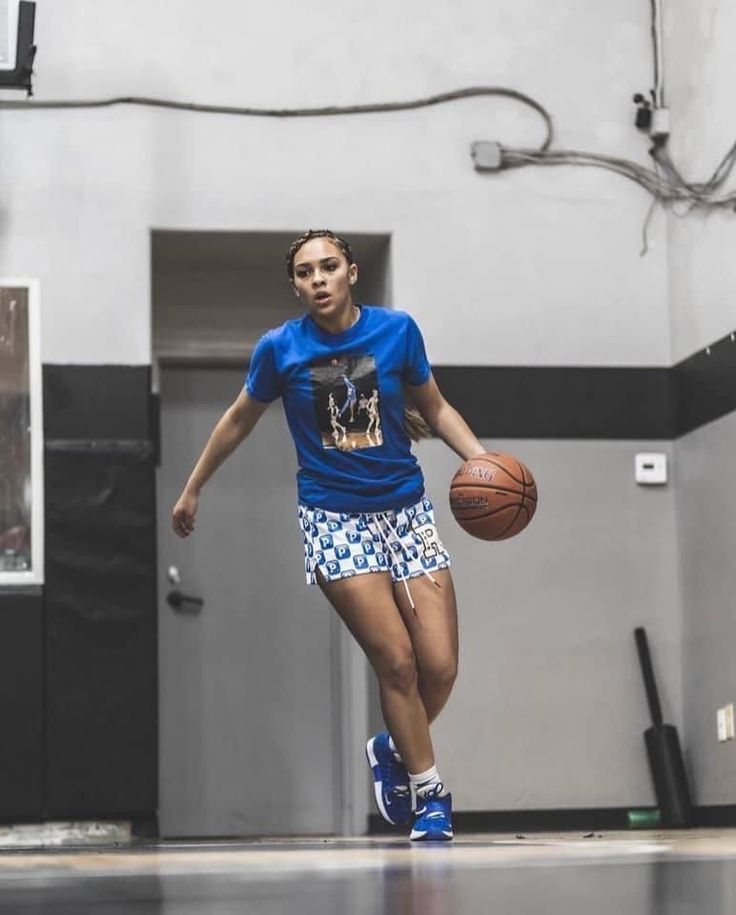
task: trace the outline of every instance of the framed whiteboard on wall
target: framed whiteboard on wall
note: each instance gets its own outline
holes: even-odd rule
[[[18,22],[19,0],[0,0],[0,71],[14,71],[16,64],[18,33]]]
[[[44,580],[44,510],[42,372],[40,346],[39,285],[36,279],[0,277],[0,586],[42,584]]]

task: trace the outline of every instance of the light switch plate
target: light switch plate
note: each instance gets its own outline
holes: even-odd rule
[[[635,455],[635,479],[638,484],[643,485],[662,485],[667,483],[668,470],[667,467],[667,454],[663,453],[640,453]]]

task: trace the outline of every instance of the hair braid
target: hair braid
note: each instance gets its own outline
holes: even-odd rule
[[[427,439],[432,437],[432,430],[415,406],[409,390],[404,384],[405,405],[404,412],[404,426],[410,439],[417,442],[423,439]]]
[[[290,247],[286,260],[287,273],[290,280],[294,280],[294,260],[297,253],[305,243],[314,238],[326,238],[333,242],[342,252],[350,266],[354,263],[354,259],[351,247],[347,241],[328,229],[322,229],[316,230],[310,229],[302,234],[293,241]]]

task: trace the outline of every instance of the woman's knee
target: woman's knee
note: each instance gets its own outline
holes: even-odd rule
[[[440,662],[436,662],[429,665],[424,665],[419,671],[419,676],[424,687],[439,690],[450,690],[454,684],[458,673],[458,666],[457,659],[453,658],[448,658]]]
[[[410,646],[402,649],[393,648],[389,651],[382,652],[374,659],[373,666],[381,686],[403,692],[407,691],[415,685],[418,676],[416,661],[413,651]]]

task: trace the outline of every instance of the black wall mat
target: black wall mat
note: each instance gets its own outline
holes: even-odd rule
[[[478,437],[548,439],[672,439],[675,429],[675,412],[671,372],[668,368],[484,367],[435,366],[432,371],[445,397],[464,417]]]
[[[118,817],[129,819],[156,816],[158,778],[156,533],[150,366],[45,365],[44,396],[46,511],[45,655],[46,661],[45,728],[45,813],[47,818]]]
[[[44,424],[46,441],[57,439],[68,440],[149,440],[151,435],[150,397],[151,385],[151,366],[91,365],[45,365],[43,369]]]
[[[675,395],[678,413],[676,435],[681,436],[705,424],[736,410],[736,333],[727,336],[676,365],[673,370],[675,382]]]
[[[41,588],[28,587],[15,589],[0,589],[0,736],[0,820],[9,821],[42,819],[44,811],[44,727],[43,708],[44,686],[43,655],[43,608]]]
[[[158,783],[156,530],[154,450],[155,416],[151,405],[151,366],[78,366],[44,365],[45,488],[46,500],[46,580],[43,589],[0,589],[0,759],[0,818],[7,820],[116,817],[155,821]]]
[[[46,453],[46,587],[46,814],[53,818],[129,816],[154,811],[157,804],[157,610],[155,559],[155,486],[151,443],[77,442],[48,442]]]

